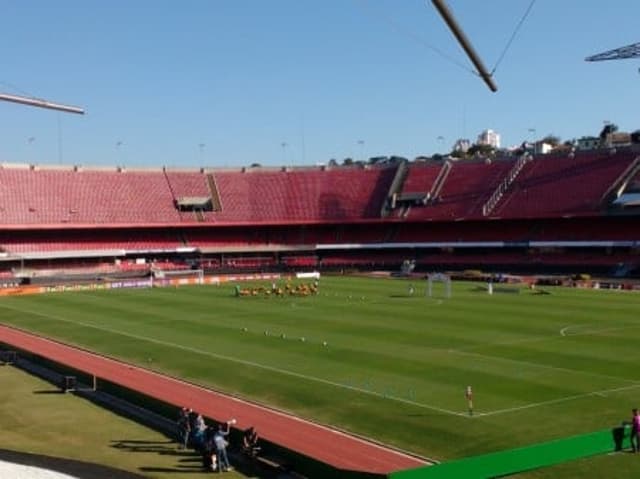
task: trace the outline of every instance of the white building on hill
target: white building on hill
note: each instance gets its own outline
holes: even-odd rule
[[[490,129],[488,129],[481,132],[477,139],[477,144],[482,145],[489,145],[497,149],[500,148],[500,135],[496,132]]]

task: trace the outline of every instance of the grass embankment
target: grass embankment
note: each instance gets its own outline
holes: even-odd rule
[[[71,394],[62,394],[55,386],[9,366],[2,366],[0,372],[0,449],[70,459],[104,465],[138,474],[145,477],[164,479],[192,479],[211,477],[210,473],[201,472],[200,459],[189,452],[177,450],[176,445],[161,434],[112,413]],[[237,473],[229,473],[224,476],[234,478],[246,477]]]

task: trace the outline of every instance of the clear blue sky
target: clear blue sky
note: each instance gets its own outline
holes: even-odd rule
[[[617,123],[622,131],[640,129],[640,59],[586,64],[584,56],[640,41],[640,2],[636,0],[539,0],[494,76],[500,91],[492,94],[478,77],[431,50],[434,46],[468,68],[472,67],[428,0],[109,0],[0,0],[3,21],[0,36],[0,92],[35,96],[85,107],[87,115],[78,116],[0,102],[0,161],[96,165],[161,166],[238,166],[258,162],[266,165],[313,164],[339,158],[397,154],[411,158],[449,148],[459,136],[474,139],[482,129],[491,128],[501,133],[504,145],[518,144],[528,137],[553,133],[565,139],[598,133],[605,120]],[[492,68],[530,0],[449,0],[450,5],[487,65]]]

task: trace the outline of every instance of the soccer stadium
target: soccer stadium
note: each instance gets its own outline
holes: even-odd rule
[[[75,478],[195,478],[228,471],[227,477],[384,479],[633,477],[638,474],[638,370],[640,331],[640,132],[622,133],[608,121],[599,136],[583,141],[525,142],[513,148],[467,150],[408,159],[394,155],[312,164],[224,166],[103,165],[0,161],[0,421],[0,477]],[[83,109],[30,96],[0,94],[0,107],[11,101],[21,108],[83,115]],[[483,80],[494,90],[493,73],[485,72],[465,47]]]
[[[638,384],[634,378],[637,296],[638,234],[632,199],[639,180],[640,157],[635,147],[567,154],[437,163],[397,162],[382,165],[267,169],[171,171],[101,170],[4,165],[0,171],[2,218],[3,343],[71,370],[86,383],[143,395],[157,413],[192,403],[218,420],[237,415],[239,429],[254,425],[288,463],[306,474],[328,466],[338,478],[357,473],[392,474],[415,467],[520,447],[541,462],[538,450],[550,442],[562,452],[552,463],[614,450],[610,429],[621,421],[623,403],[632,404]],[[328,446],[317,450],[306,429],[284,424],[225,402],[230,397],[310,420],[324,434],[321,423],[373,440],[399,451],[386,460],[382,452],[349,452],[350,460]],[[214,390],[222,403],[153,383],[158,373]],[[91,353],[139,368],[139,377],[128,377],[81,355]],[[469,409],[464,388],[473,386],[473,409]],[[37,346],[46,337],[56,342]]]

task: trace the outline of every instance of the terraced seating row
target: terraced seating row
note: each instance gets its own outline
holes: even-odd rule
[[[538,159],[528,162],[503,199],[493,212],[495,216],[514,218],[512,217],[524,218],[545,216],[556,217],[566,215],[586,215],[598,213],[606,206],[602,204],[603,196],[622,172],[634,161],[636,155],[629,152],[623,152],[610,156],[600,153],[584,153],[572,158],[567,156]]]
[[[600,150],[591,152],[579,152],[574,155],[548,155],[534,158],[526,162],[493,208],[490,216],[504,218],[542,218],[585,215],[599,215],[609,205],[603,204],[604,196],[618,178],[636,159],[637,153],[631,150],[622,150],[615,152]],[[412,207],[406,216],[406,220],[423,220],[446,221],[466,219],[483,219],[482,207],[513,168],[516,159],[500,159],[492,161],[478,160],[455,161],[437,199],[423,207]],[[414,163],[410,167],[402,193],[427,192],[438,171],[439,165]]]
[[[0,226],[136,225],[208,223],[213,224],[274,224],[344,222],[362,220],[399,221],[398,211],[385,220],[379,217],[396,170],[395,166],[317,168],[282,170],[263,169],[240,171],[128,171],[14,167],[0,167]],[[601,214],[603,196],[637,156],[630,150],[622,150],[613,154],[606,151],[578,153],[574,156],[538,157],[528,161],[492,209],[491,216],[506,218],[541,218]],[[483,219],[482,207],[515,164],[513,159],[454,161],[437,197],[431,199],[425,207],[415,206],[404,212],[400,219],[408,221],[448,221],[464,219]],[[410,163],[402,194],[426,193],[432,189],[435,179],[442,168],[440,164]],[[208,211],[177,211],[176,202],[185,198],[213,199],[222,210]]]

